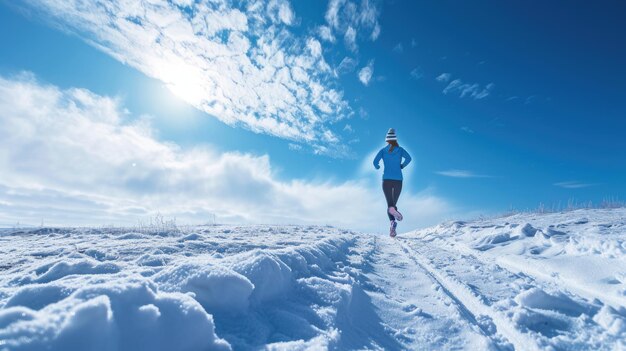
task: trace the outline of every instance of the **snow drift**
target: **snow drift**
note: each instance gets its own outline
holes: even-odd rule
[[[198,350],[411,349],[495,349],[508,350],[577,349],[626,350],[626,209],[612,210],[585,210],[545,215],[527,214],[469,222],[451,222],[389,239],[386,235],[356,233],[329,227],[303,226],[208,226],[173,232],[64,228],[9,229],[0,231],[0,350]]]

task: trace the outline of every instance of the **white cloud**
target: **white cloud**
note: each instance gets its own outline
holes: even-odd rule
[[[343,0],[330,0],[328,6],[325,16],[328,27],[340,36],[344,36],[344,41],[347,48],[352,51],[358,51],[357,37],[368,37],[373,41],[377,40],[380,34],[381,29],[378,21],[379,11],[374,1],[366,0],[361,0],[358,6],[355,1]]]
[[[484,88],[476,87],[475,90],[471,90],[470,93],[473,98],[478,99],[482,99],[490,95],[491,91],[494,87],[495,85],[492,83],[488,83]],[[466,90],[463,90],[461,97],[462,97],[466,94]],[[473,86],[476,85],[475,83]]]
[[[422,69],[419,67],[415,67],[410,73],[410,75],[412,79],[418,80],[422,78],[424,74]]]
[[[357,64],[356,60],[349,57],[344,57],[338,66],[337,65],[336,72],[338,74],[344,74],[352,72],[356,68]]]
[[[369,114],[367,110],[366,110],[362,107],[360,107],[358,111],[359,116],[363,119],[367,119],[369,118]]]
[[[398,43],[393,49],[394,52],[397,53],[403,53],[404,49],[403,45],[402,43]]]
[[[335,38],[330,27],[323,25],[318,28],[318,34],[320,38],[328,42],[334,43],[336,39]]]
[[[367,66],[363,67],[358,73],[358,77],[362,84],[366,86],[368,86],[373,74],[374,68],[373,69],[374,61],[372,60],[371,59]]]
[[[357,50],[356,37],[356,31],[353,27],[349,27],[346,31],[344,35],[344,39],[346,47],[352,51],[356,51]]]
[[[325,18],[329,25],[334,28],[338,28],[340,24],[339,13],[341,7],[347,2],[344,0],[329,0],[328,7],[325,16]]]
[[[381,28],[379,24],[377,23],[372,31],[372,32],[370,37],[372,41],[376,41],[379,36],[381,31]]]
[[[450,80],[452,77],[450,73],[443,73],[436,78],[437,81],[446,83],[449,82],[443,90],[443,94],[454,93],[458,93],[461,98],[468,96],[476,100],[483,99],[490,95],[491,92],[494,87],[494,83],[490,83],[483,87],[479,84],[475,83],[466,83],[459,79]]]
[[[442,82],[448,82],[451,78],[451,74],[449,73],[443,73],[436,77],[436,79],[437,81]]]
[[[471,171],[466,170],[462,170],[452,169],[454,170],[439,171],[434,173],[444,176],[448,177],[461,178],[489,178],[492,176],[476,174]]]
[[[290,5],[288,1],[274,0],[270,0],[267,5],[268,9],[268,13],[270,13],[270,17],[275,21],[277,20],[271,16],[276,16],[281,21],[286,24],[289,25],[293,24],[295,16],[292,10]]]
[[[461,126],[461,130],[467,133],[471,134],[475,133],[473,132],[475,131],[470,128],[466,126],[463,126],[462,128]]]
[[[188,103],[230,125],[242,126],[254,132],[267,134],[312,145],[316,151],[327,150],[336,155],[342,149],[339,140],[335,146],[327,141],[340,139],[327,137],[336,122],[349,116],[352,112],[341,91],[335,88],[334,74],[323,58],[321,44],[316,38],[296,36],[290,28],[298,21],[288,0],[237,2],[228,0],[212,2],[197,1],[177,4],[164,0],[129,2],[125,0],[97,1],[63,0],[25,0],[56,26],[79,35],[86,41],[117,59],[164,83],[170,90]],[[328,40],[333,38],[329,26],[322,38]]]
[[[289,143],[288,146],[290,150],[294,151],[298,151],[302,149],[302,146],[299,144]]]
[[[568,189],[575,189],[584,188],[596,185],[594,184],[586,183],[578,181],[563,181],[565,182],[560,182],[554,183],[554,185],[560,187]]]
[[[217,151],[210,146],[187,149],[156,139],[147,119],[132,123],[117,99],[100,96],[83,89],[62,90],[54,86],[40,84],[31,76],[26,75],[15,79],[0,78],[0,210],[0,223],[10,224],[15,222],[37,224],[42,220],[49,225],[131,224],[158,213],[185,223],[210,221],[215,213],[220,223],[300,223],[327,224],[358,229],[385,230],[386,218],[384,201],[378,182],[366,177],[344,182],[316,182],[304,180],[280,180],[271,164],[269,156]],[[408,222],[406,229],[434,223],[451,213],[451,205],[431,192],[413,193],[407,189],[400,202]]]
[[[461,85],[462,83],[462,81],[458,79],[456,79],[452,81],[444,88],[443,93],[446,94],[451,91],[457,90]]]

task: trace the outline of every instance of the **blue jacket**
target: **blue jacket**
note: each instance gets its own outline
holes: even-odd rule
[[[412,159],[408,152],[401,147],[395,147],[391,153],[388,151],[391,145],[387,145],[378,152],[373,162],[375,169],[380,169],[379,163],[382,158],[384,166],[383,179],[394,180],[403,180],[402,172],[401,170],[409,164]],[[403,157],[405,161],[401,161]]]

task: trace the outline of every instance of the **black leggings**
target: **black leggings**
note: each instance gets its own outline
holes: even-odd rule
[[[402,180],[390,180],[386,179],[388,180],[383,180],[382,188],[386,199],[388,208],[393,206],[397,210],[396,204],[400,195],[402,188]],[[389,219],[392,220],[395,218],[387,212]]]

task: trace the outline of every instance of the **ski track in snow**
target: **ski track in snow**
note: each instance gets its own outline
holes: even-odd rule
[[[476,315],[484,314],[490,318],[494,325],[517,349],[596,350],[626,350],[626,294],[624,253],[626,252],[625,209],[579,211],[548,215],[522,215],[474,223],[456,222],[405,234],[400,240],[403,247],[414,253],[413,257]],[[613,228],[609,232],[601,228]],[[578,269],[572,273],[572,266]]]
[[[562,214],[524,215],[471,222],[451,222],[391,238],[317,226],[199,226],[183,230],[81,229],[40,228],[0,231],[0,350],[280,350],[626,350],[626,209],[574,211]]]
[[[443,275],[431,265],[427,263],[419,257],[420,253],[409,246],[405,244],[401,244],[403,251],[411,257],[421,269],[425,271],[433,282],[454,302],[461,313],[469,322],[477,326],[483,334],[493,339],[494,342],[498,349],[511,349],[509,340],[516,341],[515,345],[520,348],[524,345],[523,338],[518,335],[514,329],[504,326],[500,324],[498,329],[502,332],[506,334],[506,339],[496,334],[496,330],[493,323],[494,319],[492,314],[487,311],[475,297],[468,293],[461,287],[453,281]],[[535,348],[531,341],[530,345],[526,345],[530,350]]]
[[[365,270],[368,284],[365,284],[385,324],[397,339],[402,342],[401,349],[420,350],[447,349],[456,349],[463,348],[481,350],[494,348],[493,341],[464,315],[464,310],[458,308],[455,300],[440,287],[436,281],[404,251],[398,247],[395,241],[388,238],[364,238],[359,239],[373,249],[373,253],[368,260],[370,269]],[[361,247],[366,245],[361,243]]]
[[[446,263],[443,269],[441,264],[432,264],[433,260],[424,259],[424,254],[442,255],[442,251],[416,249],[404,239],[402,246],[431,277],[437,284],[441,285],[444,290],[457,304],[467,318],[481,328],[486,335],[493,335],[497,340],[499,335],[503,336],[501,348],[511,349],[509,344],[513,344],[513,349],[526,350],[540,350],[534,339],[522,333],[496,311],[490,308],[491,303],[498,301],[488,301],[487,297],[478,293],[476,285],[460,281],[449,274],[448,266],[459,267],[458,264],[464,265],[477,262],[468,262],[468,256],[462,257],[464,262],[460,263],[452,256],[443,256],[452,261]],[[493,272],[481,272],[481,277],[489,277],[489,280],[493,279]],[[501,287],[505,289],[510,287],[512,282],[508,282]],[[501,271],[496,271],[496,275],[504,273]]]

